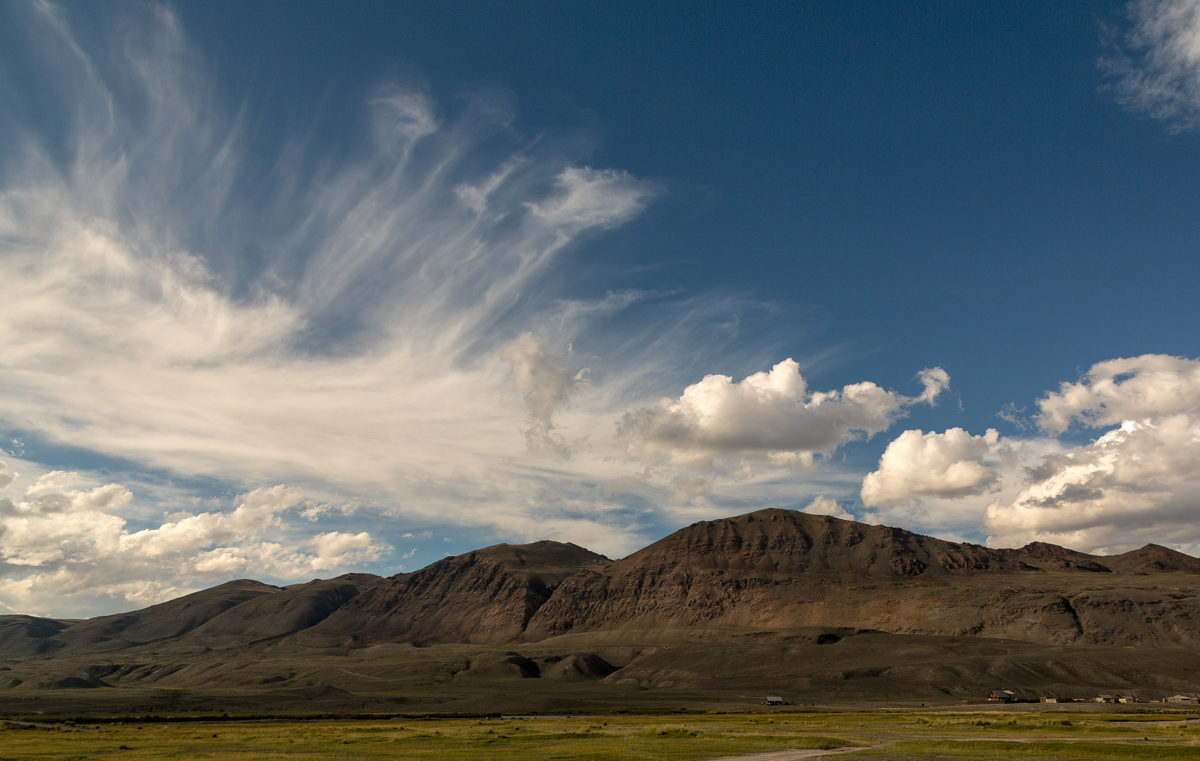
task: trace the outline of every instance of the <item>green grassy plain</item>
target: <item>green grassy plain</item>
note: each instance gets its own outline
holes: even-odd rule
[[[833,758],[906,760],[1019,759],[1026,761],[1070,759],[1200,759],[1200,719],[1195,712],[1104,713],[1069,710],[1025,711],[778,711],[734,714],[638,715],[508,718],[420,718],[305,721],[290,720],[164,721],[133,723],[90,723],[0,724],[0,761],[59,761],[90,759],[285,761],[296,759],[491,759],[617,761],[625,759],[666,760],[702,759],[785,749],[822,749],[839,751]]]

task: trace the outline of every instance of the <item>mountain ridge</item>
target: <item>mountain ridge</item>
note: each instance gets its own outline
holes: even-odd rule
[[[359,573],[283,587],[239,579],[144,609],[69,623],[61,619],[0,616],[0,653],[111,652],[165,642],[198,649],[283,641],[307,648],[357,648],[391,642],[405,643],[534,641],[573,632],[714,626],[734,627],[845,626],[900,633],[1019,637],[1051,645],[1081,641],[1110,644],[1200,641],[1188,622],[1200,616],[1196,595],[1175,591],[1159,600],[1144,579],[1171,573],[1200,574],[1200,559],[1154,544],[1115,556],[1096,556],[1040,542],[1009,550],[942,540],[901,529],[770,507],[730,518],[692,523],[616,561],[572,544],[544,540],[523,545],[499,544],[444,558],[416,571],[385,578]],[[1106,609],[1141,610],[1143,625],[1111,621]],[[1074,579],[1079,589],[1060,590],[1062,579]]]
[[[1189,674],[1200,674],[1200,560],[1155,544],[1114,556],[1095,556],[1035,541],[1021,548],[995,549],[793,510],[770,509],[688,525],[617,561],[570,543],[497,544],[439,560],[421,569],[388,577],[354,573],[281,587],[243,578],[135,611],[81,620],[0,615],[0,709],[25,710],[31,700],[54,711],[145,706],[146,695],[207,707],[328,706],[357,709],[369,704],[388,711],[415,701],[426,710],[570,710],[599,701],[610,707],[668,698],[736,701],[770,683],[770,694],[843,695],[870,701],[880,692],[932,699],[969,697],[1002,684],[1066,695],[1123,689],[1189,690]]]

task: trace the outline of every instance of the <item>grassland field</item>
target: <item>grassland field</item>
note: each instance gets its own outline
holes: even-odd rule
[[[1026,761],[1069,759],[1200,759],[1200,713],[1157,710],[1111,713],[1066,710],[1028,711],[913,711],[903,710],[821,711],[786,710],[749,713],[717,713],[674,715],[635,715],[541,716],[517,718],[373,718],[322,720],[208,720],[201,717],[116,722],[112,716],[54,722],[18,720],[0,722],[0,761],[59,761],[88,759],[288,761],[292,759],[495,759],[612,761],[642,759],[646,761],[700,759],[791,749],[838,751],[832,758],[906,760],[1019,759]]]

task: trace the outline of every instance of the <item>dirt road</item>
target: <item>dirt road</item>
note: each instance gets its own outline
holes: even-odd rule
[[[716,757],[705,761],[803,761],[807,759],[815,759],[865,749],[861,746],[833,749],[797,749],[761,752],[743,755]]]

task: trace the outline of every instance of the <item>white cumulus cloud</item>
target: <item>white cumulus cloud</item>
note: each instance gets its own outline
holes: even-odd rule
[[[1195,530],[1200,515],[1200,360],[1152,354],[1096,362],[1078,380],[1065,382],[1038,400],[1035,420],[1042,432],[1020,438],[1002,437],[992,428],[978,436],[956,427],[942,432],[905,431],[888,445],[875,471],[864,477],[860,494],[864,505],[878,509],[883,520],[897,521],[926,530],[985,531],[990,545],[1020,546],[1037,539],[1086,551],[1119,552],[1154,541],[1193,551],[1200,548],[1200,534]],[[1094,431],[1090,441],[1071,443],[1080,432]]]
[[[916,398],[906,397],[869,382],[850,384],[839,390],[810,391],[796,361],[787,358],[768,371],[755,373],[737,382],[727,375],[709,375],[685,389],[678,399],[662,399],[658,404],[626,414],[621,431],[629,438],[628,451],[636,457],[651,461],[665,461],[675,464],[706,466],[716,457],[763,458],[779,463],[811,463],[815,454],[827,454],[851,440],[870,437],[890,427],[915,402],[932,402],[949,380],[940,368],[923,372],[921,377],[925,391]]]
[[[353,570],[380,557],[390,547],[367,532],[326,531],[313,534],[310,522],[299,513],[306,500],[298,491],[281,485],[253,490],[238,497],[232,510],[176,514],[157,526],[133,531],[121,513],[133,495],[127,488],[114,483],[90,486],[76,473],[56,471],[44,474],[23,490],[10,483],[0,498],[0,610],[76,616],[150,604],[234,576],[251,576],[292,582],[306,579],[318,572]]]
[[[928,496],[950,498],[982,493],[994,485],[999,477],[995,468],[986,461],[995,459],[995,451],[1000,443],[998,431],[990,428],[983,436],[973,436],[961,428],[954,427],[942,433],[907,430],[890,443],[881,457],[878,468],[864,478],[861,493],[862,502],[868,506],[893,505]]]
[[[1200,543],[1195,527],[1200,519],[1200,360],[1160,355],[1145,355],[1104,361],[1093,365],[1078,382],[1066,382],[1039,401],[1038,423],[1049,433],[1060,433],[1075,425],[1102,430],[1092,441],[1054,453],[1029,466],[1020,492],[1007,499],[994,501],[987,510],[986,527],[996,543],[1022,543],[1036,538],[1087,550],[1124,550],[1152,541],[1196,548]]]
[[[1117,425],[1128,420],[1138,420],[1200,409],[1200,361],[1164,355],[1143,355],[1138,357],[1114,359],[1094,364],[1079,382],[1063,382],[1058,391],[1047,394],[1039,402],[1037,420],[1040,427],[1052,433],[1062,433],[1074,422],[1090,428]]]
[[[855,520],[855,517],[850,513],[836,500],[824,495],[818,495],[809,504],[802,508],[802,512],[819,515],[826,515],[846,520]]]
[[[995,502],[987,509],[985,525],[995,544],[1014,545],[1034,540],[1048,541],[1090,551],[1122,551],[1153,542],[1200,549],[1196,527],[1200,520],[1200,420],[1193,411],[1127,422],[1089,443],[1047,458],[1029,470],[1027,483],[1012,500]]]

